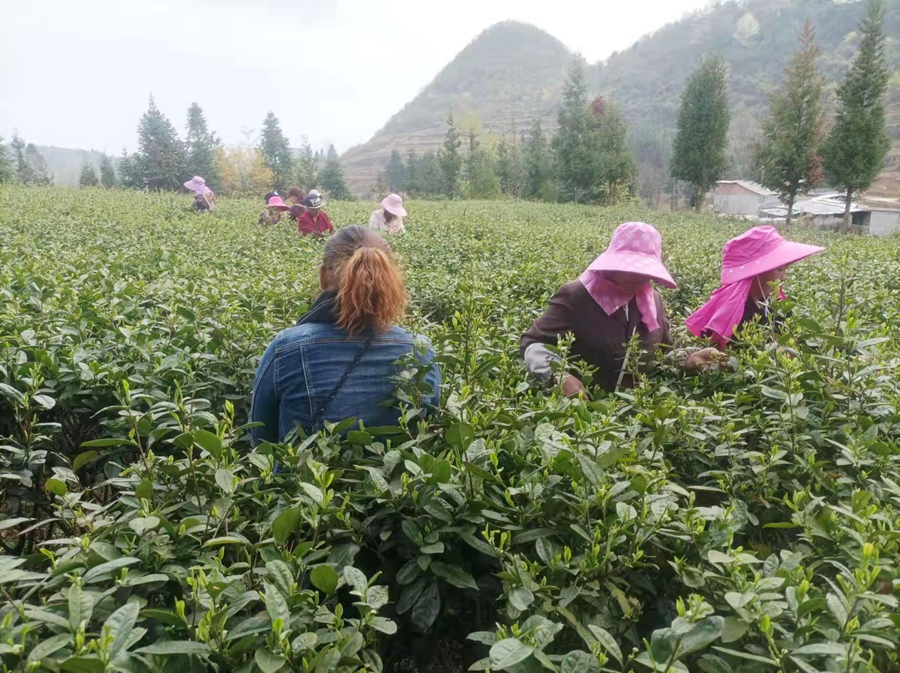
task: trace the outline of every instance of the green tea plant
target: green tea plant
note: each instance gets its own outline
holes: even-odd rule
[[[187,197],[108,190],[2,187],[0,205],[0,670],[9,671],[403,671],[477,670],[735,673],[897,671],[900,639],[900,385],[900,240],[837,236],[795,227],[789,237],[825,245],[828,251],[790,268],[782,330],[751,326],[720,369],[689,377],[679,370],[677,354],[661,354],[630,390],[572,400],[529,379],[518,355],[518,339],[560,284],[572,279],[604,248],[615,225],[633,219],[651,221],[663,234],[665,260],[680,286],[663,292],[678,347],[697,346],[681,323],[716,285],[722,244],[748,225],[703,215],[524,203],[412,202],[405,235],[391,241],[404,266],[412,303],[407,325],[431,337],[444,375],[441,409],[426,415],[421,405],[424,371],[410,358],[397,380],[400,427],[351,429],[352,419],[308,437],[299,432],[284,444],[251,447],[246,437],[250,390],[258,359],[272,337],[303,314],[316,289],[323,242],[298,237],[289,225],[259,230],[257,200],[222,199],[216,217],[193,215]],[[373,203],[329,203],[329,215],[339,225],[366,222]]]

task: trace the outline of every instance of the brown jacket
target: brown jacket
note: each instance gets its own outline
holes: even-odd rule
[[[672,346],[671,338],[664,305],[658,292],[654,292],[656,303],[659,328],[651,332],[641,320],[641,314],[634,299],[625,307],[610,316],[594,300],[580,281],[574,281],[564,285],[551,299],[544,313],[520,339],[520,353],[534,375],[548,381],[549,364],[540,365],[540,357],[526,357],[526,351],[535,344],[546,344],[556,346],[558,337],[573,333],[575,338],[571,353],[597,369],[594,381],[609,392],[615,389],[624,360],[626,345],[635,329],[645,355],[644,362],[650,359],[650,354],[660,345]],[[623,387],[630,387],[634,384],[627,373],[623,380]]]

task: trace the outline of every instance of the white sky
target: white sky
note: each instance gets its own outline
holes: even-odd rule
[[[298,146],[304,134],[318,147],[333,141],[339,152],[368,139],[485,28],[506,18],[529,22],[548,32],[593,63],[629,46],[641,36],[706,5],[708,0],[345,0],[0,0],[0,134],[8,138],[13,127],[30,143],[119,153],[123,145],[135,150],[137,124],[152,91],[158,105],[181,133],[190,102],[199,102],[213,130],[228,142],[240,141],[242,129],[258,129],[267,111],[273,109],[292,145]]]

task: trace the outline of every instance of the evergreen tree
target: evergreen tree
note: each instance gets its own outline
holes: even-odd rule
[[[144,181],[140,169],[137,156],[128,154],[127,149],[123,147],[118,166],[118,179],[119,183],[122,187],[136,189],[141,189],[145,187]]]
[[[591,188],[591,152],[588,139],[590,131],[590,114],[587,103],[587,88],[582,59],[576,58],[570,67],[561,105],[557,114],[557,133],[553,140],[553,146],[556,166],[557,194],[559,200],[585,202],[590,201]]]
[[[385,170],[385,178],[388,190],[392,192],[399,192],[407,189],[407,171],[400,154],[397,150],[393,150],[391,154],[390,160]]]
[[[463,167],[463,179],[461,187],[461,193],[465,198],[474,199],[493,199],[498,197],[500,193],[500,184],[496,168],[493,152],[478,141],[477,135],[474,128],[469,130],[468,139],[468,148]]]
[[[8,184],[16,181],[16,172],[13,166],[8,146],[3,142],[3,137],[0,135],[0,184]]]
[[[522,195],[525,184],[525,168],[521,147],[514,143],[507,143],[505,136],[497,146],[496,154],[497,160],[497,171],[501,194],[515,198]]]
[[[293,159],[288,140],[282,132],[278,118],[270,111],[265,118],[260,139],[259,147],[267,167],[272,171],[274,178],[274,186],[276,190],[286,190],[293,180]]]
[[[215,152],[221,143],[215,134],[209,131],[206,119],[200,106],[195,102],[189,107],[186,127],[187,131],[186,137],[187,167],[186,174],[190,176],[198,175],[204,178],[208,187],[214,191],[220,190],[220,181],[215,165]]]
[[[553,186],[554,181],[553,166],[549,141],[543,133],[540,119],[535,119],[532,124],[531,130],[525,144],[524,155],[525,182],[523,192],[527,198],[546,201],[552,200],[555,196]]]
[[[682,95],[674,144],[674,154],[671,168],[673,177],[690,183],[692,191],[692,202],[698,209],[702,207],[703,198],[721,176],[726,166],[726,149],[730,116],[728,104],[727,67],[722,57],[717,54],[704,59],[700,65],[689,77]]]
[[[418,177],[421,195],[427,197],[433,197],[442,194],[445,185],[444,180],[444,175],[440,161],[436,153],[432,151],[428,151],[423,154],[421,158],[417,163],[418,173]]]
[[[27,185],[34,184],[36,177],[32,168],[26,158],[26,143],[18,134],[14,129],[11,145],[14,155],[16,169],[17,179],[20,184]]]
[[[184,146],[171,122],[155,105],[155,101],[151,94],[147,112],[143,115],[138,127],[139,149],[135,162],[135,171],[140,177],[142,184],[151,190],[179,190],[186,177],[186,160]]]
[[[53,177],[50,171],[46,160],[34,144],[30,143],[26,146],[25,155],[25,161],[29,167],[32,178],[33,184],[47,186],[53,184]]]
[[[319,183],[318,172],[318,162],[316,157],[307,138],[304,136],[301,148],[301,152],[297,162],[297,184],[303,189],[307,191],[317,187]]]
[[[344,172],[338,155],[333,145],[329,145],[325,163],[319,177],[322,188],[329,194],[332,199],[339,200],[352,200],[353,197],[346,184]]]
[[[846,201],[842,231],[848,231],[850,224],[850,205],[852,194],[867,189],[876,178],[883,167],[885,157],[892,143],[885,130],[884,98],[890,76],[886,62],[884,25],[885,11],[885,0],[868,0],[866,14],[860,24],[859,31],[861,35],[859,49],[850,71],[837,91],[838,105],[834,124],[822,147],[822,155],[825,172],[831,185],[845,193]]]
[[[80,176],[79,183],[81,187],[95,187],[99,185],[98,177],[93,165],[86,163],[83,167]]]
[[[420,194],[422,190],[421,186],[419,166],[419,159],[414,149],[410,149],[407,154],[406,169],[406,191],[411,195],[416,195]]]
[[[757,177],[762,185],[776,192],[787,207],[786,225],[791,225],[793,207],[798,193],[813,188],[821,176],[821,164],[818,151],[823,129],[822,106],[823,79],[818,73],[816,63],[820,51],[815,42],[815,30],[807,19],[800,36],[800,48],[785,71],[785,80],[781,88],[771,96],[769,114],[762,126],[763,135],[754,153]]]
[[[438,155],[438,159],[442,176],[442,187],[440,192],[451,199],[459,196],[459,184],[462,165],[462,158],[460,154],[461,141],[451,109],[448,113],[447,122],[447,129],[442,149]]]
[[[104,153],[101,155],[100,164],[100,183],[105,188],[115,188],[117,182],[115,169],[109,156]]]
[[[591,103],[588,142],[590,157],[589,181],[584,187],[589,201],[612,205],[633,192],[637,171],[637,166],[627,145],[627,125],[617,107],[606,103],[602,98],[598,97]]]

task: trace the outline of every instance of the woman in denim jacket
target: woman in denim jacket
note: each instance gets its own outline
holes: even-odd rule
[[[366,227],[354,225],[342,229],[326,243],[320,274],[322,292],[296,326],[280,332],[263,354],[256,374],[251,411],[251,421],[265,424],[250,430],[254,444],[264,441],[281,442],[298,424],[306,434],[320,430],[325,421],[336,422],[353,417],[370,427],[398,424],[399,410],[391,402],[396,385],[394,378],[403,368],[397,362],[414,351],[419,363],[431,363],[434,355],[427,337],[411,334],[395,324],[404,315],[407,298],[402,276],[389,246],[378,234]],[[424,404],[439,404],[440,370],[434,362],[425,379],[431,390],[424,400]]]

